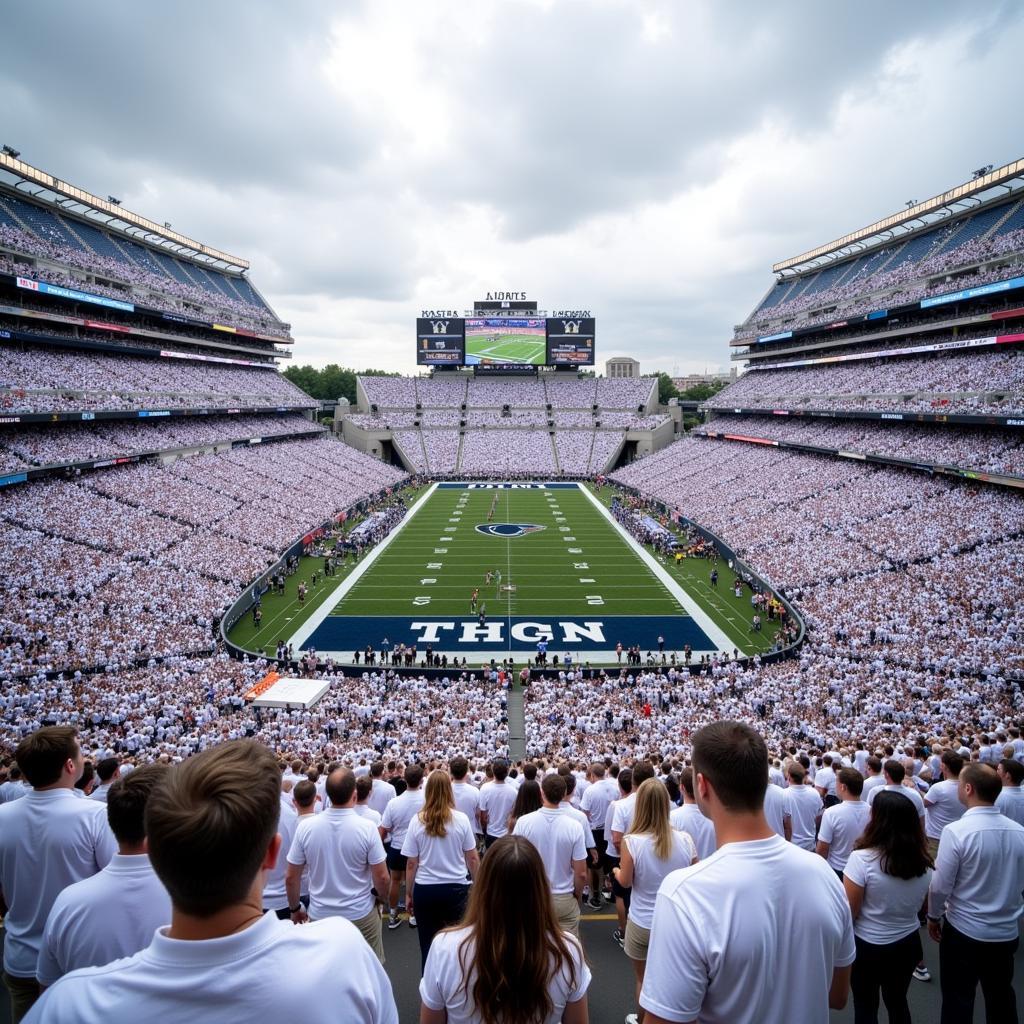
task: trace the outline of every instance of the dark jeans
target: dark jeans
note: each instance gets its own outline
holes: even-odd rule
[[[433,939],[437,932],[444,928],[459,922],[463,916],[470,887],[465,883],[424,885],[416,882],[413,890],[414,910],[421,953],[421,974]]]
[[[897,942],[886,944],[874,944],[855,937],[856,957],[851,976],[851,989],[854,1000],[854,1024],[878,1024],[879,995],[884,1002],[888,1015],[889,1024],[910,1024],[911,1018],[906,997],[914,968],[924,955],[919,932],[915,932]]]
[[[1020,939],[1002,942],[985,942],[971,939],[944,920],[940,948],[940,964],[942,1001],[941,1024],[970,1024],[973,1020],[976,989],[980,982],[985,1001],[986,1021],[990,1024],[1018,1024],[1016,998],[1013,987],[1014,959]]]

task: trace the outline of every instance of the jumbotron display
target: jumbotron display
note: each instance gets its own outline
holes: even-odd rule
[[[595,362],[595,321],[594,317],[478,316],[464,318],[447,316],[441,317],[421,317],[417,319],[417,364],[423,366],[450,367],[473,366],[511,367],[520,366],[592,366]]]

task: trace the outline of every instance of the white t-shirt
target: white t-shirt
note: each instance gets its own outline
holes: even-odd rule
[[[924,794],[925,818],[925,831],[928,838],[939,839],[945,826],[961,818],[966,808],[959,800],[957,781],[951,779],[937,782]]]
[[[382,815],[367,804],[357,804],[354,807],[355,812],[360,816],[371,822],[374,826],[379,827],[382,820]]]
[[[218,1024],[251,1024],[252,1020],[301,1021],[305,1024],[399,1024],[389,979],[369,946],[354,925],[338,917],[297,927],[268,913],[239,933],[215,939],[194,941],[167,938],[164,929],[158,930],[146,950],[104,966],[72,972],[46,991],[25,1019],[26,1024],[136,1024],[141,1021],[158,1021],[162,1024],[189,1024],[215,1018]]]
[[[874,800],[879,792],[894,792],[899,793],[911,800],[917,809],[920,817],[925,818],[925,807],[923,799],[916,789],[911,789],[900,784],[887,784],[882,786],[873,788],[867,799],[868,806],[872,806]]]
[[[388,803],[397,796],[395,788],[391,783],[385,781],[381,778],[375,778],[372,782],[372,789],[366,803],[382,816]]]
[[[853,921],[856,936],[867,942],[879,945],[894,943],[916,931],[919,926],[918,914],[923,907],[933,871],[929,867],[919,878],[901,879],[882,871],[878,850],[862,849],[851,852],[844,874],[852,882],[864,888],[864,896],[859,916]]]
[[[480,794],[476,787],[467,782],[453,782],[452,787],[456,808],[467,816],[475,834],[480,831],[477,813],[479,806]]]
[[[696,804],[684,803],[683,805],[672,810],[670,814],[670,822],[673,828],[679,831],[686,832],[694,842],[698,855],[702,860],[710,856],[717,848],[717,840],[713,822],[704,815]]]
[[[634,870],[628,918],[641,928],[650,929],[653,917],[656,895],[663,880],[672,871],[689,866],[697,860],[697,851],[693,841],[686,832],[672,830],[673,847],[667,859],[661,861],[655,856],[651,834],[625,835],[622,843],[627,846],[633,859]]]
[[[699,1018],[701,1024],[763,1024],[771,1022],[829,1023],[828,995],[834,968],[850,965],[856,957],[850,907],[838,878],[822,859],[776,837],[762,840],[727,844],[707,859],[666,877],[657,896],[644,983],[640,997],[640,1006],[670,1021],[690,1022]]]
[[[620,851],[613,838],[613,831],[620,831],[624,834],[632,823],[633,809],[636,799],[636,793],[631,793],[611,802],[606,815],[605,834],[608,855],[617,859],[620,855]],[[624,827],[617,827],[616,822],[620,825],[625,822]],[[626,806],[620,810],[620,805]]]
[[[583,826],[572,814],[570,809],[561,807],[557,809],[544,807],[539,810],[522,816],[516,822],[513,835],[526,837],[537,849],[543,862],[553,895],[560,895],[574,892],[574,874],[572,862],[585,860],[587,856]]]
[[[171,903],[168,893],[154,871],[147,855],[116,855],[100,873],[68,886],[58,896],[49,914],[43,934],[36,975],[42,986],[52,985],[64,974],[82,967],[105,965],[113,960],[132,955],[149,945],[157,928],[171,922]]]
[[[769,825],[778,836],[785,838],[784,823],[785,819],[791,815],[786,797],[786,790],[779,786],[771,783],[766,788],[764,802],[764,814]]]
[[[581,797],[580,808],[587,816],[592,828],[598,830],[604,830],[609,805],[618,796],[618,786],[614,780],[601,779],[588,787]]]
[[[460,945],[469,933],[468,929],[439,932],[435,937],[429,951],[419,989],[422,1002],[432,1010],[446,1009],[448,1024],[478,1024],[479,1019],[472,1001],[473,978],[465,986],[460,964]],[[575,984],[571,984],[564,969],[550,979],[547,992],[552,1002],[552,1012],[544,1024],[559,1024],[567,1004],[577,1002],[585,996],[591,980],[591,973],[585,961],[578,941],[567,932],[565,936],[575,971]],[[471,971],[475,958],[475,952],[469,947],[462,958]]]
[[[287,854],[293,841],[298,822],[298,815],[288,795],[282,793],[281,808],[278,825],[278,833],[281,837],[281,849],[274,868],[264,874],[263,909],[276,911],[288,907],[288,902],[285,887],[285,876],[287,868]],[[144,943],[137,948],[143,948],[152,939],[150,934]]]
[[[373,908],[371,866],[381,863],[387,858],[378,831],[371,822],[355,813],[354,809],[332,807],[297,830],[287,857],[289,865],[307,865],[310,895],[309,916],[314,919],[339,916],[354,922],[366,916]]]
[[[410,823],[401,852],[404,856],[418,858],[418,864],[415,882],[420,885],[455,884],[465,883],[467,879],[466,853],[476,849],[476,839],[467,816],[456,809],[446,831],[446,835],[442,837],[428,835],[419,813]]]
[[[507,821],[515,802],[517,794],[517,787],[507,781],[500,783],[494,781],[483,784],[479,793],[479,811],[488,815],[486,834],[495,838],[501,838],[507,834]]]
[[[823,803],[821,796],[813,786],[803,785],[792,785],[785,790],[786,806],[791,817],[792,829],[792,843],[806,850],[813,851],[815,847],[816,819],[822,811]]]
[[[404,842],[409,823],[423,806],[425,798],[425,790],[422,785],[414,790],[408,790],[388,803],[382,816],[381,827],[389,832],[388,841],[393,850],[400,852]]]
[[[826,790],[826,796],[836,796],[836,772],[830,767],[824,766],[817,771],[815,776],[814,783],[815,788]]]
[[[860,800],[844,801],[825,810],[822,815],[818,839],[829,844],[827,862],[835,871],[842,871],[857,839],[861,836],[866,828],[871,816],[870,808]]]
[[[586,848],[588,851],[596,848],[596,843],[592,829],[586,815],[582,810],[567,803],[563,802],[559,807],[565,810],[582,825],[584,832],[584,839]]]
[[[861,798],[864,802],[868,802],[869,793],[874,789],[885,785],[885,779],[881,773],[873,776],[866,776],[863,787]]]
[[[70,884],[95,874],[107,864],[116,852],[117,845],[107,823],[106,804],[78,797],[72,789],[60,788],[46,791],[31,791],[20,799],[0,805],[0,886],[10,906],[5,919],[4,969],[14,977],[34,978],[46,919],[59,893]]]

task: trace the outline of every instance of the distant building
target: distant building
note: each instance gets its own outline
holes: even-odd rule
[[[605,368],[606,378],[640,378],[640,363],[635,359],[628,357],[613,357],[606,360]]]
[[[738,373],[737,367],[733,367],[729,372],[717,373],[693,374],[672,378],[672,382],[678,391],[682,392],[694,387],[707,384],[728,384],[733,382],[737,379]]]

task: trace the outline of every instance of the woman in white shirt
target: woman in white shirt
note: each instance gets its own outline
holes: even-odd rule
[[[422,1024],[588,1024],[587,993],[591,977],[578,940],[559,929],[543,864],[535,846],[527,838],[509,835],[496,840],[484,856],[462,925],[439,932],[430,950],[420,985]]]
[[[909,1024],[911,1019],[906,996],[914,969],[923,956],[918,915],[925,903],[933,866],[916,806],[898,792],[878,791],[873,802],[871,818],[863,835],[856,843],[844,871],[844,885],[853,916],[857,958],[853,966],[851,982],[857,1024],[871,1024],[878,1021],[879,994],[884,1002],[891,1024]]]
[[[636,976],[637,1001],[643,983],[656,895],[663,880],[670,872],[696,863],[698,858],[694,841],[687,833],[673,829],[670,820],[670,803],[667,789],[659,779],[648,779],[638,788],[632,830],[624,836],[620,849],[621,859],[613,874],[621,886],[632,889],[624,941],[624,950],[632,962]],[[640,1018],[638,1014],[629,1014],[626,1019],[628,1024],[635,1024]]]
[[[465,909],[469,888],[466,875],[474,876],[479,864],[475,834],[467,816],[456,809],[451,782],[447,772],[435,769],[427,780],[423,807],[410,821],[401,852],[406,859],[406,889],[409,914],[416,916],[423,969],[432,941],[439,930],[460,920]]]

